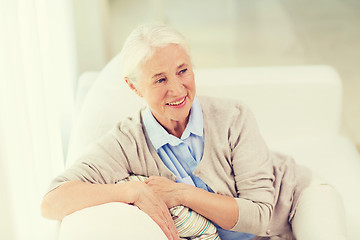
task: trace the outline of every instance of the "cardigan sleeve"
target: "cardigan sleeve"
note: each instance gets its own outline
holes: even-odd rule
[[[68,181],[77,180],[90,183],[103,184],[113,184],[129,176],[130,169],[128,163],[129,158],[134,157],[132,153],[135,152],[134,147],[129,138],[124,135],[118,134],[118,126],[111,131],[96,142],[90,145],[84,153],[68,168],[61,174],[59,175],[51,182],[49,190],[50,191]]]
[[[269,150],[259,132],[255,118],[251,111],[240,103],[236,108],[237,113],[234,118],[231,126],[229,130],[229,140],[231,151],[231,158],[237,193],[237,202],[239,211],[238,220],[232,230],[237,231],[243,231],[257,235],[264,235],[269,224],[274,207],[275,191],[273,186],[274,182],[273,164],[270,150]]]

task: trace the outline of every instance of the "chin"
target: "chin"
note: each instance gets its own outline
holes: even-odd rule
[[[186,112],[175,114],[177,113],[173,114],[172,113],[171,119],[176,121],[183,122],[181,121],[186,121],[188,118],[190,114],[190,109],[189,109],[187,110],[186,111]]]

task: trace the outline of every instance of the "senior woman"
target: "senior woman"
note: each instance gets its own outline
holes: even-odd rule
[[[69,214],[87,207],[113,202],[133,204],[146,213],[157,223],[169,239],[178,239],[177,232],[168,209],[179,204],[190,208],[213,222],[222,240],[239,239],[296,239],[300,240],[345,239],[344,223],[341,200],[333,188],[312,174],[308,169],[297,165],[292,158],[269,150],[260,135],[253,114],[243,103],[235,101],[196,96],[195,78],[189,53],[189,47],[183,36],[169,26],[158,24],[147,24],[139,27],[132,32],[125,43],[121,53],[124,79],[130,88],[140,97],[144,98],[148,106],[140,111],[138,115],[121,120],[112,131],[101,139],[71,167],[53,181],[50,190],[43,199],[42,210],[44,216],[53,219],[61,219]],[[150,176],[146,182],[128,182],[116,184],[130,175]]]

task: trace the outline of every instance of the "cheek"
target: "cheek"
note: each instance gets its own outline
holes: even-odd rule
[[[151,103],[156,104],[158,105],[160,104],[164,101],[166,94],[166,89],[160,88],[156,89],[155,89],[149,92],[148,93],[148,98],[149,102],[153,102]]]
[[[186,88],[190,90],[195,91],[195,84],[194,75],[192,75],[194,74],[190,75],[186,78],[184,82],[186,84],[184,84]]]

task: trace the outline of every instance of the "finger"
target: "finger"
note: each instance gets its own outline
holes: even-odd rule
[[[168,239],[178,239],[177,231],[168,208],[163,200],[154,194],[150,187],[145,187],[144,190],[140,196],[141,196],[135,204],[138,207],[145,212],[157,223]]]
[[[159,199],[159,203],[158,208],[160,211],[159,213],[161,217],[162,223],[160,220],[160,225],[165,224],[167,229],[174,240],[175,239],[179,239],[178,232],[175,226],[174,222],[170,213],[169,210],[166,205],[163,201]]]
[[[179,239],[179,237],[177,229],[173,220],[172,221],[172,218],[170,222],[168,222],[168,226],[170,231],[171,232],[174,239]]]
[[[165,220],[165,222],[162,218],[162,221],[158,224],[165,234],[169,239],[179,239],[178,233],[174,223],[172,219],[169,221],[170,220]]]
[[[171,240],[172,239],[179,239],[178,232],[175,226],[175,224],[170,214],[171,213],[167,213],[164,217],[164,219],[162,219],[164,224],[167,229],[166,228],[166,233],[168,233],[168,239],[170,235]]]
[[[152,216],[153,221],[154,220],[164,233],[168,239],[175,239],[173,235],[173,234],[169,228],[167,223],[162,217],[158,216]]]
[[[166,206],[166,204],[164,210],[163,214],[165,215],[163,215],[165,219],[165,222],[167,225],[174,238],[177,239],[179,238],[177,229],[176,228],[175,224],[169,211]]]
[[[177,230],[175,226],[174,222],[168,208],[167,207],[165,203],[161,199],[157,199],[158,213],[157,215],[156,213],[156,220],[154,219],[163,231],[168,238],[169,239],[179,239]]]
[[[161,229],[164,233],[168,239],[174,239],[174,235],[168,225],[169,221],[169,219],[166,215],[166,211],[167,211],[166,207],[165,207],[163,202],[160,199],[154,198],[147,199],[151,201],[147,201],[147,203],[150,203],[154,206],[143,210],[150,210],[148,213],[149,215]],[[154,207],[155,207],[156,211],[150,209]]]

